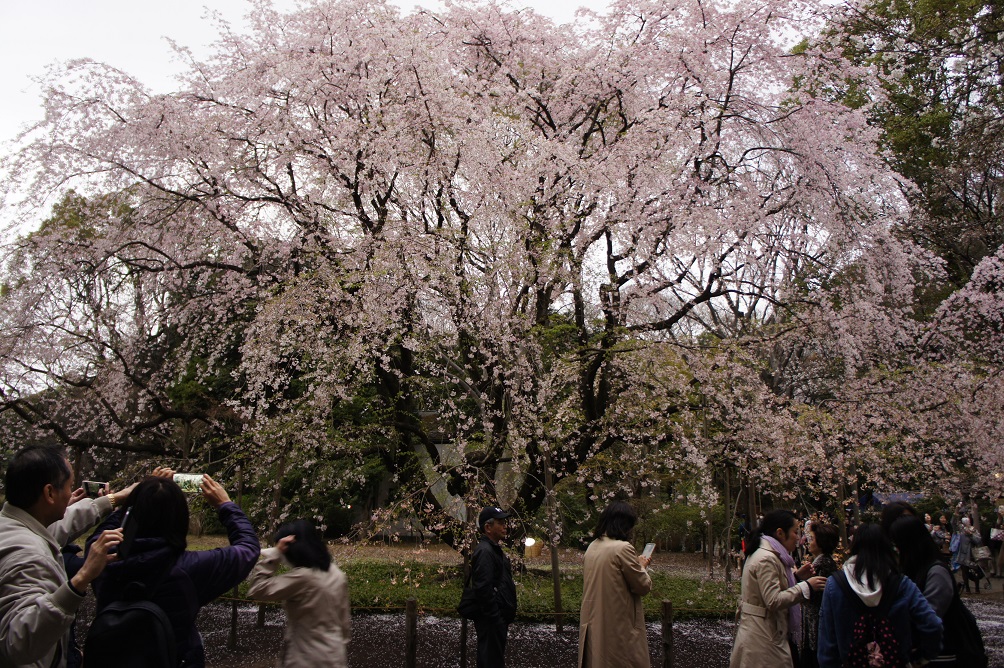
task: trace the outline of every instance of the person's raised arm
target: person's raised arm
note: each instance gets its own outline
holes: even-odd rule
[[[200,603],[204,604],[214,599],[247,577],[260,555],[260,545],[256,532],[244,512],[232,501],[224,488],[208,475],[204,475],[202,483],[203,498],[216,510],[221,524],[227,530],[230,546],[196,553],[197,559],[193,561],[189,573],[199,593]]]
[[[281,601],[290,598],[303,588],[313,586],[310,582],[301,578],[289,577],[273,577],[281,562],[281,557],[295,540],[295,536],[289,535],[279,540],[275,547],[263,550],[260,558],[249,579],[248,595],[256,600],[271,601]]]

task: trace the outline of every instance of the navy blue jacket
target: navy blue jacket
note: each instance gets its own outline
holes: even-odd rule
[[[218,508],[218,517],[228,533],[230,546],[211,550],[178,552],[160,538],[138,538],[134,541],[130,555],[125,561],[110,563],[93,584],[96,593],[98,610],[127,596],[126,588],[136,581],[155,591],[147,597],[163,609],[174,627],[179,659],[185,667],[202,668],[205,664],[204,646],[195,624],[196,617],[201,607],[215,599],[245,579],[257,561],[260,551],[258,538],[249,520],[236,504],[227,501]],[[88,540],[88,547],[102,531],[119,527],[123,513],[119,509],[108,517]]]

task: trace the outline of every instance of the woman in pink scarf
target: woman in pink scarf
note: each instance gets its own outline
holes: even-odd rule
[[[791,553],[798,543],[801,527],[794,513],[785,509],[768,512],[747,546],[750,551],[743,569],[739,627],[731,655],[730,668],[775,668],[795,665],[794,638],[800,638],[801,613],[799,604],[804,600],[808,600],[812,589],[819,591],[825,587],[826,577],[813,576],[812,564],[807,564],[795,572]]]

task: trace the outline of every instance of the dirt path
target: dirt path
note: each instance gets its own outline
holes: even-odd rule
[[[270,668],[275,665],[281,649],[285,619],[281,608],[266,607],[265,627],[257,628],[257,606],[243,604],[238,607],[237,648],[233,653],[226,649],[231,625],[231,604],[216,603],[203,607],[198,623],[207,651],[207,668]],[[578,627],[570,625],[560,635],[549,625],[516,623],[511,627],[507,656],[509,665],[518,668],[551,668],[576,665]],[[405,622],[403,614],[353,616],[353,638],[348,647],[350,668],[379,668],[404,665]],[[690,668],[718,668],[727,666],[735,625],[730,621],[708,620],[687,620],[674,624],[674,665]],[[420,616],[418,623],[418,666],[425,668],[460,668],[460,623],[457,619]],[[991,667],[1004,668],[1004,601],[999,593],[965,598],[977,618],[987,646]],[[648,627],[652,666],[662,666],[661,633],[660,624],[650,623]],[[78,621],[78,634],[85,634],[94,610],[92,602],[81,610]],[[474,667],[474,636],[471,628],[468,643],[468,665]]]
[[[206,643],[209,668],[264,668],[274,666],[278,655],[284,623],[282,610],[269,608],[264,629],[256,628],[257,610],[256,606],[246,606],[238,609],[240,649],[232,654],[225,650],[230,618],[230,606],[216,604],[204,608],[200,621]],[[551,625],[517,623],[511,626],[507,651],[507,664],[519,668],[550,668],[575,666],[577,657],[578,628],[572,625],[559,635]],[[349,664],[351,668],[404,666],[405,621],[403,614],[389,615],[359,615],[353,617],[353,637],[349,647]],[[734,623],[722,620],[687,620],[674,624],[674,665],[689,668],[723,668],[727,666],[734,633]],[[421,616],[418,621],[418,667],[423,668],[459,668],[461,623],[455,619]],[[987,646],[991,668],[1004,666],[1004,604],[999,593],[991,597],[967,597],[966,602],[977,617]],[[661,629],[659,623],[649,623],[648,629],[652,666],[662,666]],[[468,643],[468,665],[474,667],[474,636],[471,628]]]
[[[240,650],[231,654],[225,650],[230,614],[229,606],[213,605],[203,609],[202,628],[220,630],[204,632],[209,668],[265,668],[275,665],[284,622],[281,610],[269,609],[264,629],[255,628],[257,608],[250,605],[239,609]],[[559,635],[551,625],[516,623],[510,629],[506,664],[520,668],[550,668],[575,665],[577,657],[578,626],[567,626]],[[403,666],[405,654],[405,620],[403,615],[382,614],[353,616],[353,636],[348,648],[349,664],[351,668]],[[678,623],[674,628],[676,665],[691,668],[710,668],[727,665],[732,639],[732,625],[726,622],[699,620]],[[459,668],[461,628],[458,619],[423,616],[418,619],[418,638],[417,661],[420,668]],[[648,630],[653,665],[661,665],[661,630],[659,624],[649,623]],[[468,665],[474,667],[475,632],[470,627],[468,643]]]

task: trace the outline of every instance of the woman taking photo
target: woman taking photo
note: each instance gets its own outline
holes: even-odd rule
[[[878,524],[862,524],[855,533],[850,554],[841,573],[830,578],[825,587],[820,617],[818,659],[821,668],[836,668],[846,664],[853,653],[857,659],[880,658],[888,665],[907,665],[914,659],[930,661],[937,656],[942,641],[942,624],[938,616],[913,582],[897,573],[895,552],[889,539]],[[869,611],[877,611],[878,624],[887,625],[892,637],[881,635],[866,646],[861,645],[871,636],[855,640],[854,629],[870,616]]]
[[[350,609],[346,575],[333,563],[327,547],[311,522],[298,520],[280,527],[275,536],[275,547],[263,550],[259,561],[250,578],[249,597],[263,601],[281,601],[287,616],[285,642],[280,665],[284,668],[306,668],[320,665],[342,668],[347,666],[346,644],[350,638]],[[288,572],[276,576],[276,571],[282,563],[292,567]]]
[[[751,551],[745,562],[741,584],[740,622],[730,660],[730,668],[775,668],[795,665],[794,638],[801,637],[801,618],[800,603],[809,599],[812,590],[822,590],[826,583],[826,577],[812,576],[812,565],[807,564],[795,572],[792,553],[799,541],[800,527],[795,514],[787,510],[775,510],[766,514],[748,546]]]
[[[140,594],[160,606],[173,627],[178,663],[188,668],[200,668],[205,665],[204,644],[195,622],[200,609],[245,579],[259,556],[260,548],[256,533],[248,518],[230,498],[224,488],[208,475],[202,476],[201,491],[205,502],[216,510],[218,519],[227,532],[230,544],[226,547],[200,551],[187,551],[189,511],[186,495],[171,477],[171,469],[159,469],[134,488],[124,507],[110,514],[87,541],[88,550],[103,530],[119,527],[128,512],[124,533],[133,539],[123,541],[119,548],[119,560],[112,562],[93,584],[99,612],[112,603],[131,599]],[[85,646],[84,666],[119,666],[120,656],[104,656]]]
[[[578,666],[582,668],[600,668],[610,666],[626,668],[649,668],[650,660],[642,599],[652,588],[652,581],[646,570],[650,562],[649,558],[638,556],[630,540],[637,518],[635,510],[626,502],[614,501],[607,506],[602,513],[592,542],[586,550],[583,569],[584,584],[581,609]]]

